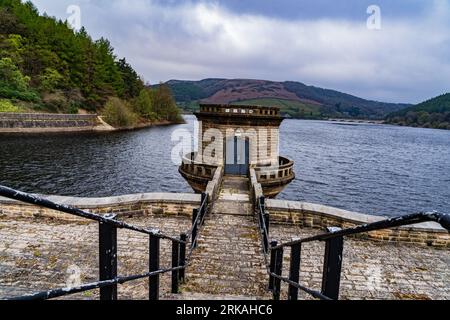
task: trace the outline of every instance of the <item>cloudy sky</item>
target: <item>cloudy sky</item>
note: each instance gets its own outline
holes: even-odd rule
[[[393,102],[405,102],[416,103],[450,90],[450,0],[349,0],[345,1],[303,0],[242,0],[204,1],[165,0],[32,0],[40,11],[64,20],[72,15],[66,11],[71,4],[81,8],[81,22],[94,38],[105,37],[109,39],[120,57],[124,56],[148,82],[155,83],[172,79],[199,80],[205,78],[245,78],[281,81],[287,80],[300,81],[307,84],[339,90],[370,99]],[[381,9],[381,29],[367,28],[368,7],[374,4]]]

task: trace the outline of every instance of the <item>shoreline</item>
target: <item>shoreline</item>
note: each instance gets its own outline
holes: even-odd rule
[[[96,114],[63,114],[41,113],[0,113],[0,135],[13,135],[17,134],[21,135],[54,134],[77,133],[101,133],[127,131],[131,131],[160,126],[168,126],[186,123],[184,121],[174,122],[165,120],[153,122],[142,122],[130,127],[114,127],[105,122],[102,117]]]

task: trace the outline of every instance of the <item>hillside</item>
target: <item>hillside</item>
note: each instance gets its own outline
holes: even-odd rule
[[[109,41],[103,37],[94,41],[83,27],[79,32],[73,30],[64,22],[40,13],[31,2],[24,3],[19,0],[0,0],[0,112],[37,112],[66,113],[91,112],[100,113],[114,125],[120,127],[129,127],[158,121],[181,122],[178,109],[171,95],[170,88],[162,86],[157,90],[150,90],[144,87],[142,79],[125,58],[118,59]]]
[[[390,114],[386,117],[386,121],[389,123],[401,125],[423,127],[427,128],[448,129],[450,130],[450,93],[447,93],[431,99],[414,106]]]
[[[383,119],[387,114],[411,106],[407,104],[395,104],[367,100],[333,90],[319,88],[298,82],[277,82],[261,80],[237,79],[230,80],[226,79],[206,79],[199,81],[191,81],[171,80],[166,83],[172,90],[178,104],[186,111],[195,111],[198,107],[199,102],[209,103],[277,105],[281,107],[283,113],[289,116],[297,118],[308,118],[321,119],[330,117],[337,118],[350,118]]]

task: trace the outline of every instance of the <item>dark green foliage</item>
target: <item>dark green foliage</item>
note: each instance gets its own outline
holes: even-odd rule
[[[314,101],[320,103],[322,106],[322,112],[327,117],[361,118],[376,119],[381,119],[390,112],[399,110],[409,106],[406,104],[397,104],[366,100],[355,96],[333,90],[325,89],[312,86],[308,86],[299,82],[284,82],[283,85],[285,89],[296,94],[299,98]]]
[[[31,2],[23,3],[19,0],[0,0],[0,59],[4,58],[11,59],[13,65],[27,80],[27,88],[24,88],[23,83],[13,82],[14,79],[20,82],[17,71],[14,78],[7,81],[0,81],[0,97],[17,99],[29,101],[38,101],[40,95],[57,91],[62,92],[68,99],[69,104],[65,109],[70,109],[70,103],[75,102],[77,106],[93,111],[102,108],[110,96],[116,96],[126,99],[131,99],[137,96],[143,87],[143,82],[134,70],[124,59],[118,61],[108,40],[102,38],[96,41],[92,40],[83,27],[78,33],[69,28],[66,23],[44,15],[40,16],[37,10]],[[72,101],[70,91],[77,90],[82,96],[80,100]],[[53,104],[49,109],[54,110]],[[79,105],[81,100],[84,105]]]
[[[426,101],[419,104],[391,114],[387,116],[386,120],[388,123],[411,126],[442,129],[450,129],[450,93],[447,93]]]
[[[161,84],[153,90],[152,98],[153,110],[157,114],[159,119],[168,121],[173,122],[181,122],[183,121],[180,115],[180,113],[172,94],[171,90],[169,86],[164,84]]]
[[[130,108],[127,103],[122,100],[118,98],[110,98],[107,102],[103,111],[103,115],[105,119],[105,121],[113,126],[118,127],[130,127],[136,125],[138,120],[136,114],[132,112]]]
[[[122,76],[124,88],[122,95],[122,98],[129,99],[135,97],[139,95],[144,86],[142,81],[136,81],[139,77],[135,70],[131,66],[131,65],[127,63],[125,57],[117,62],[116,63]]]
[[[230,103],[245,101],[250,99],[243,93],[243,89],[260,93],[261,97],[251,99],[251,100],[270,99],[278,99],[278,102],[283,105],[286,98],[281,97],[277,94],[277,90],[283,89],[282,97],[287,91],[295,94],[299,99],[289,100],[293,103],[301,103],[310,105],[313,110],[313,114],[304,110],[291,110],[288,114],[293,117],[300,118],[353,118],[382,119],[391,112],[410,106],[406,104],[402,104],[386,103],[366,100],[347,94],[332,90],[324,89],[312,86],[308,86],[299,82],[284,82],[280,83],[267,81],[239,79],[232,80],[222,79],[207,79],[199,81],[190,81],[172,80],[167,83],[173,91],[177,103],[186,111],[191,112],[196,109],[195,102],[207,99],[220,91],[221,97],[226,100],[227,96],[227,92],[238,93],[242,93],[241,97],[237,98],[230,98]]]

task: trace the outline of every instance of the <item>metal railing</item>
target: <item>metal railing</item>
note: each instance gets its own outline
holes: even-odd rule
[[[268,290],[272,292],[274,300],[280,300],[281,284],[282,281],[288,284],[288,300],[297,300],[299,290],[303,291],[317,299],[326,300],[337,300],[339,295],[342,266],[344,242],[344,237],[377,230],[387,229],[431,221],[439,223],[445,229],[450,232],[450,215],[436,212],[420,213],[391,218],[373,223],[357,226],[343,230],[339,228],[333,227],[327,228],[327,233],[296,240],[283,244],[279,244],[275,241],[270,241],[270,247],[268,250],[269,234],[269,214],[266,210],[264,205],[265,201],[263,196],[257,199],[257,212],[262,241],[262,247],[266,261],[266,267],[269,277],[269,281]],[[321,241],[325,242],[325,251],[321,291],[314,290],[301,285],[299,280],[302,244],[316,241]],[[289,276],[287,277],[282,275],[283,269],[284,248],[290,248],[290,257]],[[270,263],[267,263],[268,259],[270,254]]]
[[[182,233],[179,238],[173,237],[162,233],[156,229],[147,229],[131,225],[115,219],[117,215],[111,214],[103,216],[65,205],[55,203],[44,198],[5,187],[0,185],[0,196],[26,203],[50,209],[98,222],[99,226],[99,281],[70,288],[64,288],[45,291],[6,299],[10,300],[30,300],[55,298],[100,288],[100,300],[117,300],[117,285],[136,280],[149,278],[149,300],[159,300],[160,281],[159,276],[164,273],[171,272],[171,293],[178,293],[179,283],[185,281],[185,270],[189,263],[189,259],[196,246],[199,228],[203,225],[205,217],[208,211],[208,194],[202,194],[200,209],[194,209],[192,229],[187,233]],[[144,234],[149,235],[149,271],[141,274],[126,276],[117,276],[117,229],[125,229]],[[160,240],[167,240],[172,242],[172,268],[160,268]],[[186,246],[190,239],[192,243],[188,257],[186,259]]]

